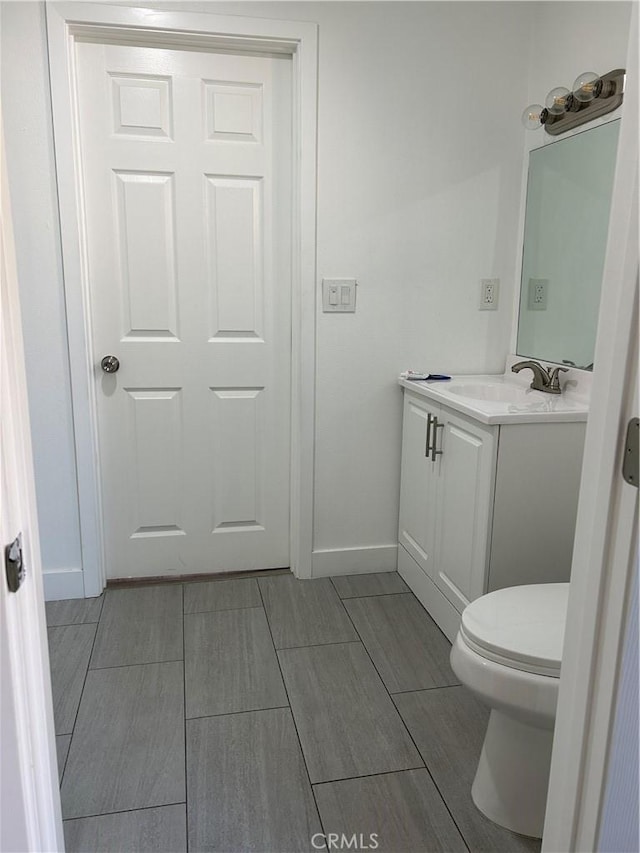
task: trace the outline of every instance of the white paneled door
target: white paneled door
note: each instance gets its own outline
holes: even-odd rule
[[[153,576],[289,566],[291,290],[291,57],[269,57],[79,42],[77,48],[80,120],[92,344],[95,369],[107,576],[112,577]],[[104,356],[116,356],[119,369],[109,374],[100,367]]]

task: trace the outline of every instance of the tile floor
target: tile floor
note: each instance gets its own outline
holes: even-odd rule
[[[437,851],[538,851],[540,844],[497,827],[476,811],[469,794],[488,714],[456,680],[448,664],[449,644],[399,576],[395,573],[300,581],[287,574],[263,574],[258,577],[108,590],[100,599],[47,603],[47,613],[65,838],[68,851],[160,852],[201,851],[292,853],[316,850],[311,840],[315,833],[362,834],[362,850],[375,832],[379,851],[430,853]]]

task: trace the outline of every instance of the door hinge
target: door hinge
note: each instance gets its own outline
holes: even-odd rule
[[[20,532],[17,537],[10,544],[5,547],[5,568],[8,587],[10,592],[16,592],[19,588],[25,576],[25,569],[23,560],[22,539],[22,535]]]
[[[625,443],[622,470],[623,477],[626,482],[638,488],[639,484],[639,458],[640,454],[639,443],[640,419],[636,417],[630,420],[627,429]]]

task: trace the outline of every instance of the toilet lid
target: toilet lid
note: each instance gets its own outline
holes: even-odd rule
[[[471,648],[486,657],[524,671],[559,677],[563,645],[569,587],[568,583],[519,586],[498,590],[480,597],[468,605],[462,614],[461,633]]]

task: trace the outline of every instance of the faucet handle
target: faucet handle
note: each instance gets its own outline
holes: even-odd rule
[[[569,368],[557,366],[552,368],[549,366],[548,368],[550,384],[551,388],[560,392],[559,373],[562,372],[568,372]]]

